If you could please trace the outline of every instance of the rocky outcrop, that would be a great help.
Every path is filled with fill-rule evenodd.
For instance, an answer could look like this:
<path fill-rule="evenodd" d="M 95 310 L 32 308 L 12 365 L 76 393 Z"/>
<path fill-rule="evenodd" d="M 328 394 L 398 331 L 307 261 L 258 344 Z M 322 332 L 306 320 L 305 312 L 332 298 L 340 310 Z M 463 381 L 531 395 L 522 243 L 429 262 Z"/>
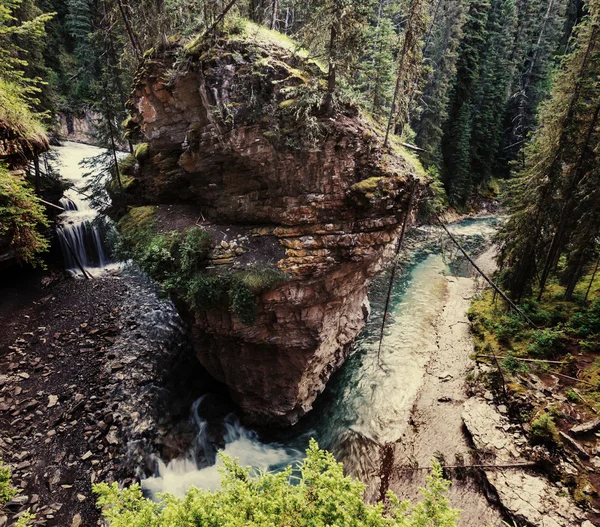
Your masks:
<path fill-rule="evenodd" d="M 489 467 L 484 469 L 486 479 L 497 494 L 502 507 L 511 518 L 517 521 L 519 525 L 557 527 L 591 526 L 591 522 L 585 520 L 585 514 L 575 504 L 564 487 L 559 487 L 526 466 L 529 461 L 523 452 L 526 441 L 520 436 L 518 426 L 514 426 L 496 408 L 480 397 L 472 397 L 464 403 L 463 421 L 478 451 L 486 454 L 491 460 Z M 491 468 L 492 465 L 503 467 L 497 469 Z"/>
<path fill-rule="evenodd" d="M 137 155 L 139 164 L 132 173 L 135 181 L 129 184 L 130 202 L 149 204 L 184 203 L 196 209 L 194 224 L 207 229 L 225 253 L 212 259 L 208 274 L 263 264 L 276 265 L 287 279 L 257 296 L 255 322 L 249 326 L 225 308 L 193 310 L 179 302 L 180 308 L 191 321 L 198 358 L 214 377 L 225 383 L 249 421 L 264 424 L 292 424 L 308 411 L 334 371 L 342 364 L 369 314 L 367 283 L 381 268 L 394 244 L 412 199 L 415 204 L 426 187 L 397 145 L 383 151 L 380 133 L 352 107 L 342 105 L 335 116 L 322 115 L 319 65 L 294 53 L 294 45 L 275 41 L 275 34 L 246 27 L 234 35 L 210 43 L 199 40 L 183 50 L 177 47 L 147 56 L 138 73 L 131 100 L 130 133 L 144 138 Z M 177 216 L 165 213 L 160 226 L 166 231 L 178 222 Z M 250 240 L 236 248 L 235 239 Z"/>

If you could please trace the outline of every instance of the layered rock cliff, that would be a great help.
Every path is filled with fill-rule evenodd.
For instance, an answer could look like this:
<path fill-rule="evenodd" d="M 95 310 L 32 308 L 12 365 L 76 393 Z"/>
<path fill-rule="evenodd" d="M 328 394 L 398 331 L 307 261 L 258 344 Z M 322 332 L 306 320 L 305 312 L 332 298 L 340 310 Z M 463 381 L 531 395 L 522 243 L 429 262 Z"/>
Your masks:
<path fill-rule="evenodd" d="M 255 315 L 250 323 L 223 304 L 195 310 L 179 294 L 178 305 L 192 325 L 197 357 L 212 375 L 227 385 L 232 396 L 250 422 L 262 424 L 291 424 L 307 412 L 335 370 L 342 364 L 368 316 L 367 284 L 390 256 L 411 202 L 415 204 L 427 187 L 398 145 L 384 151 L 380 131 L 354 108 L 341 102 L 333 118 L 321 113 L 322 73 L 318 64 L 295 52 L 294 44 L 275 34 L 247 23 L 225 38 L 209 42 L 199 39 L 183 49 L 178 45 L 146 56 L 137 77 L 130 103 L 129 131 L 144 141 L 136 150 L 137 166 L 127 165 L 125 200 L 121 194 L 120 203 L 155 205 L 155 224 L 159 233 L 199 226 L 211 235 L 212 249 L 203 271 L 211 277 L 267 265 L 276 266 L 285 278 L 263 289 L 255 289 Z"/>

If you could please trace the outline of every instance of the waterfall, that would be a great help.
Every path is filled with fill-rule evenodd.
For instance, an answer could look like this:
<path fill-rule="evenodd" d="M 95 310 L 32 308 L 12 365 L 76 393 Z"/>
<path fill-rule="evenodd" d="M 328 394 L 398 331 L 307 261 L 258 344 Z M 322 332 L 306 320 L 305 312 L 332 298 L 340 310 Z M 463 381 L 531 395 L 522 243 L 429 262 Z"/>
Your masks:
<path fill-rule="evenodd" d="M 110 266 L 111 261 L 107 254 L 102 230 L 97 221 L 98 211 L 90 207 L 89 198 L 83 193 L 87 183 L 83 176 L 85 171 L 81 166 L 81 162 L 88 158 L 100 155 L 104 152 L 101 148 L 66 141 L 65 146 L 55 148 L 59 155 L 59 164 L 57 168 L 62 178 L 72 185 L 60 199 L 60 203 L 65 210 L 59 217 L 59 222 L 57 228 L 57 235 L 62 251 L 66 268 L 73 276 L 83 276 L 81 266 L 91 275 L 96 275 Z"/>
<path fill-rule="evenodd" d="M 242 426 L 237 416 L 231 412 L 221 417 L 214 415 L 215 400 L 211 393 L 201 397 L 192 405 L 190 418 L 196 432 L 195 439 L 185 456 L 165 463 L 160 458 L 156 458 L 156 471 L 153 477 L 142 480 L 142 489 L 153 497 L 166 492 L 182 497 L 190 486 L 214 490 L 220 487 L 221 476 L 219 469 L 223 464 L 216 454 L 219 450 L 233 458 L 237 458 L 242 467 L 251 466 L 257 470 L 269 470 L 278 471 L 290 464 L 305 457 L 302 451 L 279 443 L 265 443 L 260 440 L 257 433 Z"/>

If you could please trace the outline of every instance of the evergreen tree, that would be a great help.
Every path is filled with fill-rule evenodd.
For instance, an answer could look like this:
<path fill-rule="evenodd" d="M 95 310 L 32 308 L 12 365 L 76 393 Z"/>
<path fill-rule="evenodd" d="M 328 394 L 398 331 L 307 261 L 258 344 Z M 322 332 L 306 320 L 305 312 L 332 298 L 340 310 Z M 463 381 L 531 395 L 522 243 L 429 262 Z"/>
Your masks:
<path fill-rule="evenodd" d="M 490 3 L 486 0 L 473 0 L 469 5 L 463 30 L 464 37 L 461 42 L 458 53 L 456 79 L 450 95 L 448 118 L 444 126 L 444 135 L 442 146 L 444 165 L 444 179 L 449 198 L 453 205 L 464 206 L 471 195 L 473 188 L 473 181 L 471 176 L 470 155 L 474 97 L 480 72 L 480 60 L 485 47 L 487 34 L 486 28 Z"/>
<path fill-rule="evenodd" d="M 409 119 L 409 107 L 418 86 L 422 71 L 422 59 L 423 37 L 426 31 L 429 12 L 429 3 L 425 0 L 410 0 L 406 16 L 407 20 L 401 36 L 397 64 L 395 88 L 387 125 L 384 146 L 388 143 L 389 134 L 397 127 L 395 131 L 402 135 L 405 126 Z"/>
<path fill-rule="evenodd" d="M 334 111 L 334 98 L 338 81 L 337 76 L 348 72 L 355 63 L 359 53 L 363 48 L 365 37 L 364 28 L 369 16 L 373 11 L 376 5 L 374 0 L 311 0 L 306 3 L 310 10 L 310 15 L 300 33 L 308 48 L 314 51 L 317 55 L 325 57 L 327 64 L 327 93 L 324 104 L 326 112 L 331 115 Z"/>
<path fill-rule="evenodd" d="M 510 67 L 511 53 L 510 47 L 505 44 L 513 40 L 516 27 L 516 17 L 515 6 L 512 0 L 492 0 L 487 26 L 487 37 L 485 49 L 481 63 L 481 70 L 474 99 L 474 108 L 470 152 L 471 183 L 476 189 L 493 177 L 497 168 L 497 157 L 503 133 L 502 117 L 504 112 L 511 71 Z"/>
<path fill-rule="evenodd" d="M 434 21 L 425 55 L 424 63 L 428 68 L 428 73 L 422 95 L 417 104 L 418 110 L 413 114 L 412 127 L 416 134 L 415 143 L 425 151 L 421 155 L 421 159 L 426 167 L 441 167 L 441 153 L 440 149 L 443 132 L 442 125 L 446 120 L 450 86 L 456 71 L 457 51 L 462 35 L 462 27 L 464 20 L 465 3 L 461 0 L 446 0 L 441 3 L 438 14 Z"/>
<path fill-rule="evenodd" d="M 503 268 L 504 282 L 515 298 L 519 298 L 531 288 L 535 277 L 539 277 L 539 297 L 541 297 L 550 274 L 559 270 L 560 256 L 566 255 L 566 265 L 562 275 L 563 282 L 567 284 L 567 296 L 571 295 L 584 268 L 596 250 L 600 210 L 598 191 L 600 187 L 600 173 L 598 160 L 600 142 L 600 0 L 589 0 L 588 5 L 589 13 L 577 28 L 573 52 L 565 59 L 564 66 L 556 78 L 551 98 L 543 107 L 540 114 L 540 128 L 525 150 L 525 164 L 514 184 L 510 205 L 511 216 L 501 232 L 501 250 L 499 260 Z"/>

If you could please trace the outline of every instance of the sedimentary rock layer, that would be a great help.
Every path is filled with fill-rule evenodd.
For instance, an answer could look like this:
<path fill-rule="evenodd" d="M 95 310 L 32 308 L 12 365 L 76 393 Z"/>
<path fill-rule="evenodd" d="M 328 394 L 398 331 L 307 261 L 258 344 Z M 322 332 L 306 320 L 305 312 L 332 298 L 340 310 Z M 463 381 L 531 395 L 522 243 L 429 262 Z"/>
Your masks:
<path fill-rule="evenodd" d="M 245 324 L 225 308 L 192 311 L 180 301 L 180 309 L 191 319 L 198 358 L 216 378 L 227 384 L 234 400 L 243 410 L 249 422 L 290 424 L 307 411 L 330 377 L 343 362 L 368 315 L 367 284 L 389 256 L 406 215 L 411 218 L 409 203 L 416 203 L 426 187 L 397 145 L 383 150 L 381 134 L 353 107 L 341 105 L 334 116 L 324 115 L 314 95 L 320 93 L 318 65 L 269 40 L 262 31 L 260 38 L 246 33 L 208 44 L 198 41 L 184 51 L 174 48 L 147 56 L 139 71 L 130 104 L 132 117 L 128 125 L 132 133 L 143 137 L 131 191 L 134 203 L 184 203 L 197 208 L 198 225 L 218 233 L 225 247 L 233 238 L 222 225 L 232 225 L 254 242 L 245 247 L 243 259 L 235 251 L 214 260 L 210 274 L 257 264 L 274 264 L 286 275 L 286 281 L 258 295 L 256 321 L 251 325 Z M 173 71 L 174 57 L 187 53 L 185 60 Z"/>

